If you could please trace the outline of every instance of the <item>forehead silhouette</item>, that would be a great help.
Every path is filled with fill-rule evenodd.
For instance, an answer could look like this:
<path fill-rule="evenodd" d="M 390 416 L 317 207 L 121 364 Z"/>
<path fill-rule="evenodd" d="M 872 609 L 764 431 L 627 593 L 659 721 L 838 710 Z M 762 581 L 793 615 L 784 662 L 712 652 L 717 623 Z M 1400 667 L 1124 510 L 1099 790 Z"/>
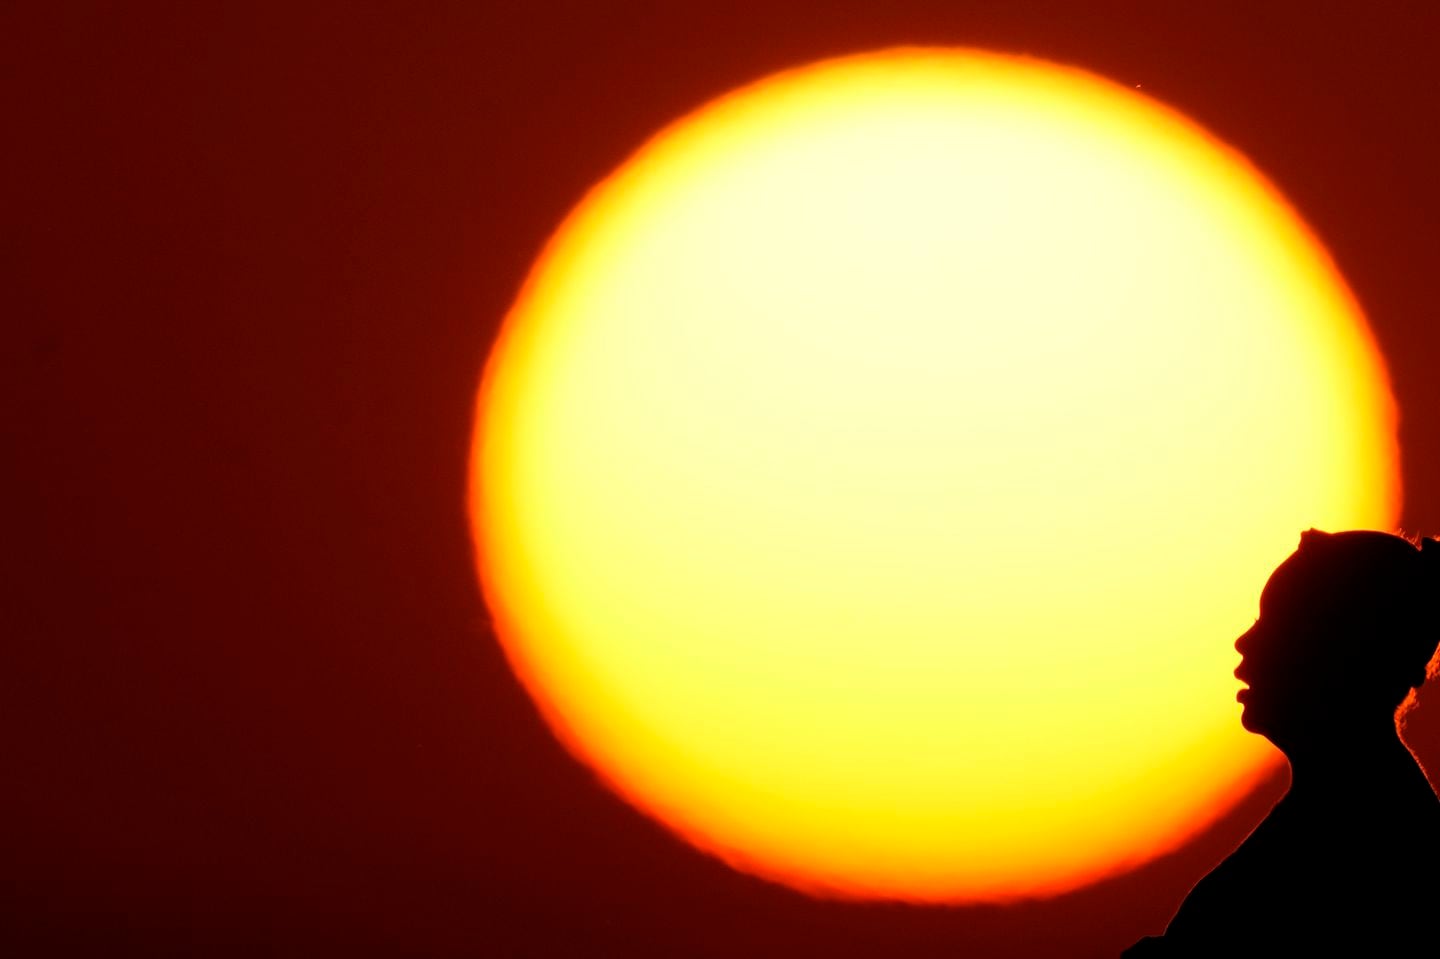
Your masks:
<path fill-rule="evenodd" d="M 1364 530 L 1329 533 L 1311 530 L 1303 534 L 1299 549 L 1280 565 L 1267 583 L 1261 598 L 1262 612 L 1335 611 L 1357 605 L 1366 606 L 1383 603 L 1393 595 L 1410 585 L 1418 549 L 1407 540 L 1392 534 Z"/>

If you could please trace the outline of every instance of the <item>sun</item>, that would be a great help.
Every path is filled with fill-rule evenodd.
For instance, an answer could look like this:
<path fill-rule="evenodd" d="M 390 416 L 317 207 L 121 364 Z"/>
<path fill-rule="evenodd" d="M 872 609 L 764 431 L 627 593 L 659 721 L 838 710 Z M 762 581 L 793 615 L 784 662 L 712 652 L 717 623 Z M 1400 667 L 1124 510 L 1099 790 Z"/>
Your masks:
<path fill-rule="evenodd" d="M 827 61 L 772 76 L 705 105 L 656 135 L 578 204 L 538 259 L 488 359 L 478 400 L 468 499 L 483 591 L 510 662 L 562 742 L 631 803 L 738 869 L 825 896 L 964 902 L 1059 894 L 1176 848 L 1225 811 L 1275 762 L 1270 746 L 1240 727 L 1233 641 L 1253 621 L 1259 589 L 1305 528 L 1392 527 L 1399 505 L 1395 410 L 1382 361 L 1359 308 L 1323 249 L 1273 187 L 1237 153 L 1170 108 L 1099 77 L 1043 61 L 957 49 L 902 49 Z"/>

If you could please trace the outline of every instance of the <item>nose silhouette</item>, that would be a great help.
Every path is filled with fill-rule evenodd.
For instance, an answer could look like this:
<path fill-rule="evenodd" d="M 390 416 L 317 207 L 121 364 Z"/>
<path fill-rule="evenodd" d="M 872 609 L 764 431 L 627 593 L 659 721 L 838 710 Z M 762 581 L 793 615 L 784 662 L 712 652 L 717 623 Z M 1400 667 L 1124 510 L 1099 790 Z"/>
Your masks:
<path fill-rule="evenodd" d="M 1234 644 L 1234 648 L 1243 656 L 1258 627 L 1258 623 L 1244 632 L 1237 638 Z"/>
<path fill-rule="evenodd" d="M 1246 655 L 1246 650 L 1250 645 L 1250 639 L 1253 638 L 1256 628 L 1252 626 L 1236 637 L 1236 652 L 1241 655 Z"/>
<path fill-rule="evenodd" d="M 1242 661 L 1240 665 L 1235 668 L 1234 675 L 1240 679 L 1240 670 L 1244 663 L 1244 658 L 1256 631 L 1255 626 L 1240 635 L 1236 640 L 1234 644 L 1234 649 L 1242 656 Z"/>

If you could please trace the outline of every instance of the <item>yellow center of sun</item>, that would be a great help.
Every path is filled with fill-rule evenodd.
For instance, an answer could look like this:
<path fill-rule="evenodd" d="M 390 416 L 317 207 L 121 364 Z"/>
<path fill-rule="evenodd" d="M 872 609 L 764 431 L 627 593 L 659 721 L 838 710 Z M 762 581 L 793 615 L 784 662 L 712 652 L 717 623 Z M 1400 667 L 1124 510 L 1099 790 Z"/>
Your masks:
<path fill-rule="evenodd" d="M 662 132 L 591 192 L 554 235 L 504 324 L 479 396 L 470 503 L 484 591 L 507 655 L 559 737 L 629 801 L 737 868 L 823 894 L 936 901 L 994 900 L 1062 892 L 1171 850 L 1222 813 L 1274 762 L 1269 745 L 1239 727 L 1232 640 L 1252 622 L 1260 586 L 1305 528 L 1390 527 L 1399 502 L 1394 404 L 1366 322 L 1324 251 L 1280 197 L 1243 159 L 1172 110 L 1092 75 L 1037 61 L 967 51 L 907 49 L 830 61 L 783 73 L 716 100 Z"/>

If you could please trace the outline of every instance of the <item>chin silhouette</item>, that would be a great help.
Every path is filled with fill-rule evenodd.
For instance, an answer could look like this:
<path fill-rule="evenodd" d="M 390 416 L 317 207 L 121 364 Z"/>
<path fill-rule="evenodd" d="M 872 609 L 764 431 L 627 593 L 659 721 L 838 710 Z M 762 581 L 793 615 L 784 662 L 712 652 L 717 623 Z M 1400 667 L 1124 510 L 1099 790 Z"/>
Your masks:
<path fill-rule="evenodd" d="M 1243 658 L 1234 675 L 1247 685 L 1239 694 L 1243 727 L 1270 740 L 1286 755 L 1291 767 L 1291 789 L 1236 851 L 1195 885 L 1161 936 L 1144 939 L 1123 954 L 1128 959 L 1150 956 L 1289 956 L 1310 954 L 1386 955 L 1409 947 L 1440 901 L 1440 880 L 1431 864 L 1440 861 L 1440 801 L 1398 733 L 1397 716 L 1414 702 L 1415 691 L 1435 670 L 1440 627 L 1434 602 L 1440 595 L 1440 540 L 1426 539 L 1417 544 L 1399 536 L 1373 531 L 1323 532 L 1311 530 L 1302 535 L 1299 548 L 1276 569 L 1262 591 L 1258 621 L 1234 645 Z"/>

